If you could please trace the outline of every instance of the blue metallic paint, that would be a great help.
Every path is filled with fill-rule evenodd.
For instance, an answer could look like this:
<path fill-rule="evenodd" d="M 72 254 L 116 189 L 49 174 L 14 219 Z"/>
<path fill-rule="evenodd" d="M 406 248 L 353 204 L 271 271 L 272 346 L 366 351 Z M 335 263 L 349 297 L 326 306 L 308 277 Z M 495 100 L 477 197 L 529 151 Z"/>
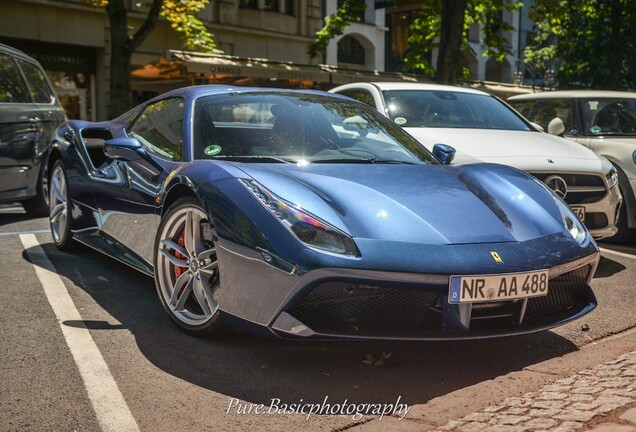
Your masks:
<path fill-rule="evenodd" d="M 587 258 L 593 271 L 598 260 L 598 250 L 588 233 L 583 244 L 579 246 L 564 228 L 557 202 L 538 181 L 517 170 L 499 165 L 442 166 L 432 165 L 255 164 L 206 160 L 187 162 L 192 154 L 192 112 L 195 99 L 202 95 L 242 91 L 219 86 L 182 89 L 172 93 L 185 97 L 183 138 L 185 162 L 171 162 L 152 156 L 164 171 L 154 176 L 131 162 L 113 161 L 105 175 L 93 166 L 79 135 L 84 128 L 105 128 L 115 137 L 126 137 L 125 126 L 139 112 L 138 108 L 113 121 L 94 124 L 72 121 L 59 128 L 52 144 L 50 166 L 59 156 L 67 170 L 72 200 L 72 231 L 75 238 L 148 274 L 152 274 L 152 250 L 157 227 L 167 204 L 187 187 L 200 201 L 214 225 L 218 257 L 222 269 L 221 318 L 234 324 L 259 327 L 257 331 L 285 337 L 354 337 L 301 330 L 289 312 L 318 282 L 336 279 L 394 285 L 433 282 L 433 289 L 446 293 L 450 274 L 494 274 L 553 268 Z M 320 252 L 301 242 L 239 182 L 241 178 L 255 180 L 282 198 L 296 204 L 353 237 L 362 256 L 354 258 Z M 587 286 L 588 306 L 561 320 L 523 328 L 480 334 L 465 331 L 458 305 L 445 305 L 443 326 L 456 332 L 405 337 L 420 339 L 446 337 L 461 338 L 523 333 L 548 328 L 578 317 L 596 307 L 594 296 Z M 489 254 L 495 249 L 505 262 L 497 265 Z"/>

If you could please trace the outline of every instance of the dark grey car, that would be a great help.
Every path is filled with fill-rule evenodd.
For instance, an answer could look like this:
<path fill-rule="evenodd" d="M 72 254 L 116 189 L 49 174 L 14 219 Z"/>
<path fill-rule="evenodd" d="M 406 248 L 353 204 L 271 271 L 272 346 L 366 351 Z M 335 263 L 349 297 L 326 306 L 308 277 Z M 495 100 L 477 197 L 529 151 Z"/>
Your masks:
<path fill-rule="evenodd" d="M 0 43 L 0 202 L 13 201 L 22 201 L 26 211 L 32 215 L 46 215 L 48 211 L 48 183 L 44 161 L 47 157 L 49 141 L 55 128 L 66 119 L 64 112 L 41 66 L 33 59 L 22 52 Z"/>

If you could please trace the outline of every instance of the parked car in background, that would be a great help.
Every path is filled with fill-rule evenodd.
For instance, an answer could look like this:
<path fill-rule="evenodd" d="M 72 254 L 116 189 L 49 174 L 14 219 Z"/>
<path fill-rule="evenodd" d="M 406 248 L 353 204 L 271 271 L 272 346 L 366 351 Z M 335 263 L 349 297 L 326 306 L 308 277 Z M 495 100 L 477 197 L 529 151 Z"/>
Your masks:
<path fill-rule="evenodd" d="M 62 250 L 79 240 L 154 277 L 159 299 L 170 318 L 184 331 L 203 336 L 215 334 L 226 325 L 241 326 L 263 334 L 289 338 L 388 339 L 461 339 L 523 334 L 553 327 L 585 315 L 597 305 L 590 283 L 599 259 L 598 247 L 571 209 L 535 178 L 510 167 L 491 164 L 447 165 L 455 152 L 449 146 L 438 146 L 430 153 L 403 130 L 370 107 L 344 97 L 319 92 L 198 85 L 166 93 L 109 122 L 93 123 L 72 120 L 59 127 L 53 140 L 49 163 L 53 192 L 50 218 L 53 241 Z"/>
<path fill-rule="evenodd" d="M 617 169 L 620 188 L 624 201 L 617 224 L 619 231 L 612 241 L 628 241 L 636 239 L 636 93 L 611 91 L 582 90 L 580 91 L 557 91 L 516 96 L 509 99 L 509 103 L 528 119 L 540 125 L 548 132 L 557 135 L 562 135 L 587 147 L 611 161 Z"/>
<path fill-rule="evenodd" d="M 22 52 L 0 43 L 0 202 L 13 201 L 20 201 L 29 215 L 48 215 L 48 182 L 45 161 L 47 157 L 50 140 L 56 127 L 66 119 L 64 112 L 41 66 L 33 59 Z"/>
<path fill-rule="evenodd" d="M 585 224 L 596 239 L 613 236 L 617 231 L 616 223 L 622 199 L 617 183 L 617 171 L 610 162 L 584 147 L 570 141 L 544 133 L 496 97 L 480 91 L 466 88 L 432 84 L 376 82 L 347 84 L 329 91 L 351 97 L 372 106 L 401 126 L 430 150 L 437 143 L 447 144 L 457 149 L 456 163 L 489 162 L 509 165 L 528 172 L 546 184 L 567 202 Z"/>

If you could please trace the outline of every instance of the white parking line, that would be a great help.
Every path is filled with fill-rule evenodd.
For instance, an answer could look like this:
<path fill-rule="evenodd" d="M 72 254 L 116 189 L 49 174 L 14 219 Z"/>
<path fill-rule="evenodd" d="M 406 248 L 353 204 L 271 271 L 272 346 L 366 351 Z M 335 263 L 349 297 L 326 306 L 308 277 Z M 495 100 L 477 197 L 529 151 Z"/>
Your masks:
<path fill-rule="evenodd" d="M 58 320 L 67 344 L 81 375 L 90 400 L 101 428 L 105 432 L 138 432 L 139 428 L 128 407 L 110 371 L 99 350 L 86 327 L 73 327 L 64 325 L 63 322 L 68 321 L 82 322 L 82 319 L 71 298 L 64 284 L 36 238 L 34 234 L 24 234 L 19 236 L 31 261 L 48 300 Z"/>
<path fill-rule="evenodd" d="M 632 259 L 636 259 L 636 255 L 629 254 L 604 248 L 599 248 L 600 251 L 604 253 L 614 254 L 615 255 L 623 257 Z"/>
<path fill-rule="evenodd" d="M 10 232 L 4 232 L 0 233 L 0 236 L 9 236 L 25 234 L 31 234 L 46 233 L 51 231 L 49 230 L 34 230 L 32 231 Z"/>

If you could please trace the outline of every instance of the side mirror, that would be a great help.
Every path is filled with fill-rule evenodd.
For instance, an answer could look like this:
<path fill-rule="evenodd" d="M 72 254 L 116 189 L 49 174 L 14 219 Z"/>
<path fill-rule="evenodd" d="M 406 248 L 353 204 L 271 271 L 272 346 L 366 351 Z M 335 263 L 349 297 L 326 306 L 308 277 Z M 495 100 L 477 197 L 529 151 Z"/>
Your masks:
<path fill-rule="evenodd" d="M 558 136 L 562 136 L 564 134 L 565 130 L 565 126 L 563 122 L 559 117 L 554 117 L 556 118 L 552 119 L 548 125 L 548 133 L 554 135 Z"/>
<path fill-rule="evenodd" d="M 105 142 L 103 149 L 105 155 L 111 159 L 120 160 L 133 163 L 145 169 L 153 175 L 159 175 L 164 169 L 147 153 L 138 139 L 133 137 L 122 137 L 112 139 Z"/>
<path fill-rule="evenodd" d="M 435 157 L 444 165 L 450 164 L 454 158 L 456 151 L 453 147 L 443 144 L 435 144 L 432 152 Z"/>

